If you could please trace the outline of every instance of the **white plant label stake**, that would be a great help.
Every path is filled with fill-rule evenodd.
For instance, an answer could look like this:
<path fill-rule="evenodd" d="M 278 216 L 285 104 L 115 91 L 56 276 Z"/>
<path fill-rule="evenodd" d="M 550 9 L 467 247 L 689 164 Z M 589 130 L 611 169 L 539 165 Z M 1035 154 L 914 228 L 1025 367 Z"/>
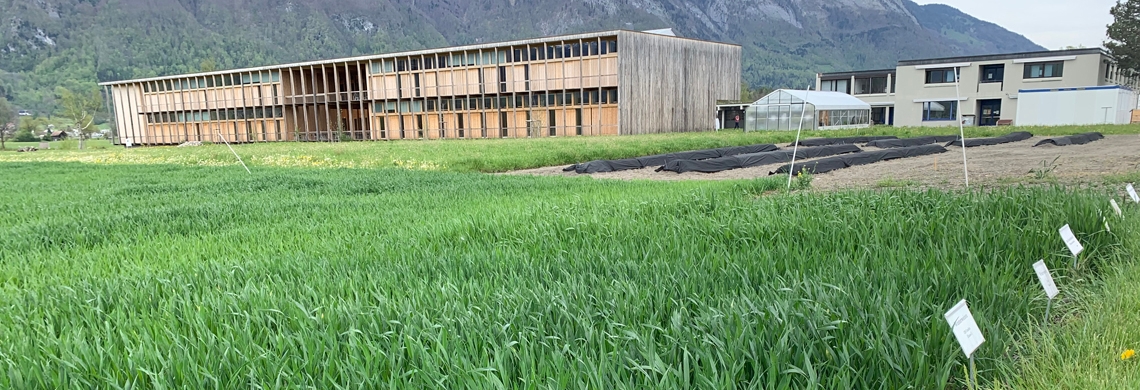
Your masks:
<path fill-rule="evenodd" d="M 966 300 L 963 299 L 948 311 L 943 316 L 951 327 L 956 338 L 962 350 L 968 357 L 970 361 L 970 371 L 972 382 L 976 383 L 976 372 L 974 366 L 974 358 L 972 354 L 979 346 L 985 342 L 985 339 L 981 332 L 968 307 Z"/>
<path fill-rule="evenodd" d="M 1110 199 L 1110 202 L 1111 206 L 1115 212 L 1119 217 L 1122 217 L 1122 211 L 1115 199 Z"/>
<path fill-rule="evenodd" d="M 1078 256 L 1084 250 L 1083 246 L 1075 236 L 1067 223 L 1066 225 L 1059 229 L 1060 235 L 1072 254 L 1074 259 L 1073 267 L 1076 267 Z"/>
<path fill-rule="evenodd" d="M 1033 267 L 1040 282 L 1047 295 L 1048 299 L 1047 307 L 1045 316 L 1046 322 L 1048 321 L 1052 300 L 1059 292 L 1049 270 L 1046 265 L 1043 259 L 1033 264 Z"/>
<path fill-rule="evenodd" d="M 1140 203 L 1140 197 L 1137 193 L 1132 184 L 1131 183 L 1126 186 L 1126 189 L 1129 195 L 1135 204 L 1136 203 Z"/>
<path fill-rule="evenodd" d="M 943 315 L 952 328 L 955 336 L 963 351 L 968 357 L 972 357 L 973 352 L 982 344 L 984 343 L 985 339 L 980 330 L 968 307 L 967 301 L 963 299 Z"/>

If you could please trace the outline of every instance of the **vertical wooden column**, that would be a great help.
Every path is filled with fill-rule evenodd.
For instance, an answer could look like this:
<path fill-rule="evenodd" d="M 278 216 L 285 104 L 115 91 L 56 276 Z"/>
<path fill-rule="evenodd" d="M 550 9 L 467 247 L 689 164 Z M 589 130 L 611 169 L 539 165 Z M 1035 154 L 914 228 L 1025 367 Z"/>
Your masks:
<path fill-rule="evenodd" d="M 166 104 L 167 119 L 159 129 L 153 142 L 157 144 L 162 144 L 166 143 L 167 135 L 178 120 L 179 107 L 175 104 L 174 93 L 176 85 L 176 80 L 171 80 L 169 79 L 163 82 L 168 84 L 163 87 L 170 87 L 165 89 L 163 94 Z"/>
<path fill-rule="evenodd" d="M 310 107 L 312 111 L 311 122 L 308 117 L 305 124 L 307 133 L 310 141 L 320 142 L 320 133 L 317 124 L 319 120 L 317 104 L 317 91 L 316 86 L 317 84 L 315 67 L 310 64 L 308 82 L 310 83 L 307 95 L 304 100 L 307 101 L 312 100 L 312 105 L 306 104 L 306 113 L 307 115 Z"/>
<path fill-rule="evenodd" d="M 287 94 L 284 87 L 286 79 L 283 71 L 281 76 L 282 84 L 282 104 L 288 102 L 293 119 L 292 128 L 292 141 L 301 141 L 306 140 L 300 134 L 301 123 L 298 119 L 298 110 L 304 115 L 303 96 L 304 85 L 303 82 L 303 69 L 297 68 L 294 74 L 294 69 L 290 69 L 288 80 L 289 86 Z M 299 107 L 295 101 L 299 95 L 302 99 L 302 103 Z"/>
<path fill-rule="evenodd" d="M 119 125 L 115 119 L 115 113 L 112 108 L 111 101 L 112 97 L 110 94 L 110 90 L 108 86 L 103 86 L 102 93 L 106 110 L 107 108 L 108 117 L 114 124 L 115 132 L 115 137 L 113 137 L 112 142 L 115 143 L 118 135 L 118 131 Z"/>
<path fill-rule="evenodd" d="M 333 94 L 332 104 L 336 105 L 333 110 L 335 117 L 335 121 L 332 122 L 334 127 L 333 128 L 338 142 L 342 136 L 339 132 L 346 129 L 351 133 L 351 124 L 345 124 L 341 115 L 341 104 L 342 96 L 340 71 L 336 63 L 332 63 L 333 83 L 333 88 L 330 90 Z"/>

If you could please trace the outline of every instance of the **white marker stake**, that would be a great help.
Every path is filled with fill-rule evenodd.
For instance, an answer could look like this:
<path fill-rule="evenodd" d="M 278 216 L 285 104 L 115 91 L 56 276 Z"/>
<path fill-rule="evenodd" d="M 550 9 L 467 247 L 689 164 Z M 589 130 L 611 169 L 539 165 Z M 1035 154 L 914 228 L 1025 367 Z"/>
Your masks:
<path fill-rule="evenodd" d="M 251 174 L 251 172 L 239 155 L 236 152 L 224 137 L 221 133 L 217 133 L 217 134 L 223 141 L 229 149 L 235 156 L 248 173 Z"/>
<path fill-rule="evenodd" d="M 1033 264 L 1033 267 L 1040 282 L 1048 297 L 1048 303 L 1045 317 L 1046 323 L 1048 322 L 1051 305 L 1053 299 L 1059 292 L 1052 277 L 1050 272 L 1043 259 Z"/>
<path fill-rule="evenodd" d="M 962 151 L 965 183 L 966 189 L 969 189 L 968 169 L 967 160 L 964 131 L 964 124 L 962 116 L 960 88 L 960 68 L 956 67 L 954 76 L 955 82 L 956 95 L 958 100 L 954 102 L 956 107 L 955 111 L 957 111 L 957 119 L 960 129 L 960 139 Z"/>
<path fill-rule="evenodd" d="M 1120 217 L 1122 217 L 1122 211 L 1115 199 L 1110 199 L 1110 203 L 1116 214 Z"/>
<path fill-rule="evenodd" d="M 1137 193 L 1132 184 L 1131 183 L 1126 186 L 1126 189 L 1129 195 L 1135 204 L 1136 203 L 1140 203 L 1140 197 Z"/>
<path fill-rule="evenodd" d="M 803 105 L 802 103 L 801 116 L 799 122 L 795 143 L 793 145 L 793 152 L 790 165 L 789 166 L 789 174 L 787 186 L 787 189 L 790 193 L 790 188 L 793 176 L 794 175 L 796 155 L 798 151 L 798 144 L 800 140 L 800 135 L 802 131 L 803 118 L 806 113 L 806 107 L 807 103 L 806 98 L 811 89 L 810 85 L 804 94 L 805 98 Z M 816 116 L 813 113 L 813 118 Z"/>
<path fill-rule="evenodd" d="M 1074 259 L 1073 266 L 1075 268 L 1077 264 L 1078 255 L 1085 250 L 1083 246 L 1075 236 L 1068 223 L 1061 228 L 1059 230 L 1060 235 L 1072 254 Z"/>
<path fill-rule="evenodd" d="M 976 371 L 974 367 L 974 362 L 973 353 L 985 340 L 968 307 L 966 300 L 963 299 L 952 308 L 944 314 L 944 317 L 953 330 L 954 334 L 962 349 L 970 360 L 970 370 L 971 382 L 976 383 Z"/>

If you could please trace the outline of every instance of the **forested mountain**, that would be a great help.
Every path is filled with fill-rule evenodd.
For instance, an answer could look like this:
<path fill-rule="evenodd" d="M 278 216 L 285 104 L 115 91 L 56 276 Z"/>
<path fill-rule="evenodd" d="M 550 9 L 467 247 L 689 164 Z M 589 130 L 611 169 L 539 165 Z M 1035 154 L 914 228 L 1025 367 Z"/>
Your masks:
<path fill-rule="evenodd" d="M 54 87 L 89 87 L 96 82 L 182 73 L 214 68 L 221 69 L 513 39 L 618 28 L 638 30 L 671 27 L 682 36 L 738 43 L 744 47 L 744 78 L 751 86 L 805 87 L 815 72 L 890 67 L 899 59 L 1042 49 L 1025 38 L 942 5 L 921 6 L 905 0 L 341 0 L 0 0 L 0 96 L 6 96 L 18 107 L 43 112 L 55 108 Z"/>

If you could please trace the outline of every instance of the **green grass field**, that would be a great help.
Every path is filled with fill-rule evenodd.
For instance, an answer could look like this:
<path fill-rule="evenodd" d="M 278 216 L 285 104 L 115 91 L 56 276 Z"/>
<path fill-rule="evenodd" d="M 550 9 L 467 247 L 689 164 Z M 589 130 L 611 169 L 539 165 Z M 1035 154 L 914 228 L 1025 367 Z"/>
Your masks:
<path fill-rule="evenodd" d="M 724 132 L 615 137 L 234 145 L 254 172 L 246 175 L 226 146 L 121 148 L 96 140 L 81 152 L 72 140 L 35 153 L 0 152 L 0 331 L 0 388 L 775 388 L 964 388 L 964 360 L 941 314 L 960 299 L 967 299 L 988 340 L 978 353 L 982 381 L 989 388 L 1132 388 L 1140 358 L 1122 362 L 1120 352 L 1140 346 L 1132 321 L 1140 304 L 1134 297 L 1139 210 L 1129 202 L 1124 220 L 1110 219 L 1112 232 L 1104 230 L 1109 196 L 1121 197 L 1118 183 L 1140 180 L 1136 173 L 1104 177 L 1104 186 L 989 189 L 975 194 L 917 190 L 907 181 L 882 180 L 875 191 L 783 193 L 784 178 L 718 182 L 622 182 L 577 178 L 500 176 L 479 174 L 611 158 L 755 143 L 787 143 L 795 134 Z M 968 129 L 968 138 L 1028 129 L 1038 135 L 1140 133 L 1140 126 Z M 1042 326 L 1044 296 L 1029 265 L 1046 259 L 1063 291 L 1049 326 Z M 957 129 L 874 129 L 804 134 L 814 136 L 951 134 Z M 1067 222 L 1088 248 L 1075 271 L 1056 232 Z"/>
<path fill-rule="evenodd" d="M 300 143 L 294 142 L 233 145 L 235 149 L 249 166 L 283 167 L 362 168 L 403 167 L 412 169 L 463 172 L 498 172 L 575 163 L 599 159 L 612 159 L 699 149 L 762 143 L 788 143 L 794 140 L 795 132 L 759 132 L 721 131 L 716 132 L 663 134 L 632 137 L 586 137 L 523 139 L 498 139 L 323 143 Z M 225 145 L 207 145 L 193 148 L 153 147 L 126 149 L 119 147 L 111 147 L 100 141 L 87 151 L 55 150 L 32 153 L 0 153 L 0 161 L 46 161 L 109 164 L 170 164 L 200 166 L 216 166 L 239 165 L 233 155 Z M 966 134 L 968 138 L 995 136 L 1012 131 L 1029 131 L 1039 135 L 1068 135 L 1093 131 L 1109 134 L 1140 134 L 1140 125 L 1121 126 L 1004 127 L 969 128 Z M 895 135 L 901 137 L 957 134 L 958 128 L 909 128 L 875 127 L 870 129 L 804 132 L 803 138 L 863 135 Z"/>
<path fill-rule="evenodd" d="M 826 193 L 760 193 L 783 186 L 782 179 L 727 182 L 615 182 L 579 178 L 503 176 L 401 169 L 326 169 L 259 166 L 251 176 L 239 168 L 169 164 L 111 165 L 50 162 L 3 162 L 0 184 L 0 328 L 0 387 L 9 388 L 773 388 L 962 388 L 964 359 L 941 315 L 960 299 L 968 299 L 988 341 L 978 352 L 980 375 L 991 386 L 1033 386 L 1037 375 L 1021 366 L 1045 305 L 1030 264 L 1044 257 L 1064 290 L 1096 291 L 1103 276 L 1131 262 L 1140 211 L 1128 206 L 1126 219 L 1105 232 L 1106 193 L 1086 189 L 1014 188 L 967 194 L 902 190 Z M 1075 272 L 1056 231 L 1070 223 L 1088 249 Z M 508 141 L 369 143 L 367 147 L 413 148 L 452 144 L 521 148 Z M 1066 302 L 1054 308 L 1059 314 L 1081 310 L 1081 302 Z M 644 142 L 690 142 L 660 136 Z M 522 162 L 509 156 L 494 164 Z M 179 149 L 155 149 L 174 157 Z"/>

